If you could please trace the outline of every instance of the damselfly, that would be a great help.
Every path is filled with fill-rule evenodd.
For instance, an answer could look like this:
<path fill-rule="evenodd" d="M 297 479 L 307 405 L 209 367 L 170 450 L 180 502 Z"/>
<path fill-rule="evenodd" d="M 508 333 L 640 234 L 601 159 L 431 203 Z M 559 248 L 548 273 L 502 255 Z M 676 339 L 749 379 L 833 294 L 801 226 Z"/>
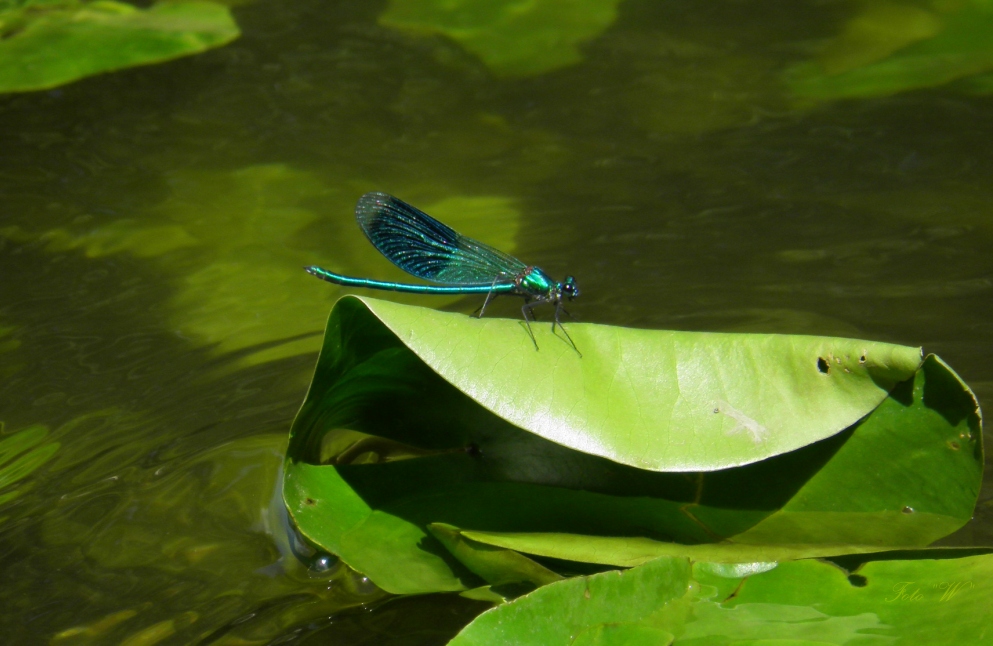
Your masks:
<path fill-rule="evenodd" d="M 414 207 L 386 193 L 373 192 L 362 195 L 355 208 L 358 223 L 369 240 L 384 256 L 409 274 L 437 284 L 427 285 L 392 282 L 346 276 L 315 266 L 305 267 L 306 271 L 324 280 L 341 285 L 422 294 L 487 294 L 477 314 L 481 318 L 486 307 L 496 295 L 513 294 L 525 297 L 522 312 L 529 334 L 537 350 L 538 346 L 530 324 L 534 316 L 532 310 L 535 306 L 547 303 L 555 306 L 553 328 L 558 325 L 574 349 L 579 352 L 560 320 L 564 301 L 576 298 L 581 294 L 574 278 L 568 275 L 563 282 L 556 282 L 538 267 L 526 264 L 510 255 L 462 235 Z"/>

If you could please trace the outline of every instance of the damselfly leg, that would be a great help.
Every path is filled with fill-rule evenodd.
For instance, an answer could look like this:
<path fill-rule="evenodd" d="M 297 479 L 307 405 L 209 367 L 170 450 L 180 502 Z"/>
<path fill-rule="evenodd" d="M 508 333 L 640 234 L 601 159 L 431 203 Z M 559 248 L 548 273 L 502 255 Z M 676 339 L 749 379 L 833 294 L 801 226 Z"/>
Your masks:
<path fill-rule="evenodd" d="M 488 292 L 483 304 L 473 313 L 477 315 L 477 318 L 482 318 L 485 309 L 488 304 L 497 294 L 495 289 L 498 279 L 494 279 L 493 283 L 489 292 Z"/>
<path fill-rule="evenodd" d="M 549 303 L 552 301 L 545 299 L 535 299 L 537 300 L 526 302 L 522 307 L 522 314 L 526 324 L 528 332 L 531 337 L 536 349 L 539 349 L 530 324 L 532 320 L 536 321 L 536 317 L 532 309 L 541 304 Z M 553 334 L 554 334 L 556 325 L 561 329 L 570 344 L 581 358 L 582 354 L 562 324 L 559 317 L 560 311 L 564 311 L 568 316 L 573 317 L 562 305 L 561 301 L 554 303 L 556 305 L 552 327 Z"/>

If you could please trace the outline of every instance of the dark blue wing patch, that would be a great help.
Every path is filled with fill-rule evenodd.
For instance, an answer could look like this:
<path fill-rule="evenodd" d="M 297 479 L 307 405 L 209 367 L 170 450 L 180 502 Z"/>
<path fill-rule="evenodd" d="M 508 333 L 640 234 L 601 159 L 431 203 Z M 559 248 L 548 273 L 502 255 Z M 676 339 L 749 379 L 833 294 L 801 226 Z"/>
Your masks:
<path fill-rule="evenodd" d="M 356 207 L 356 217 L 360 226 L 372 244 L 387 258 L 406 272 L 423 279 L 450 285 L 482 285 L 505 284 L 513 281 L 527 267 L 524 263 L 510 255 L 460 234 L 451 228 L 412 206 L 390 195 L 378 191 L 362 195 Z"/>

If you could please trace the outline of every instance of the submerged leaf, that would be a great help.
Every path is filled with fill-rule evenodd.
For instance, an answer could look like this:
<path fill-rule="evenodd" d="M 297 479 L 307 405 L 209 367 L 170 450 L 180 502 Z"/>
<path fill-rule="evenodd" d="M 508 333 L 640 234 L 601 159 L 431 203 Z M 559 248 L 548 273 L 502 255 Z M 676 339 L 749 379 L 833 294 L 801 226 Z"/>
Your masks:
<path fill-rule="evenodd" d="M 51 459 L 60 447 L 60 442 L 44 442 L 49 433 L 48 429 L 41 425 L 34 425 L 6 437 L 2 436 L 4 423 L 0 422 L 0 505 L 16 498 L 22 494 L 22 489 L 7 489 L 12 485 L 26 478 Z"/>
<path fill-rule="evenodd" d="M 51 88 L 94 74 L 165 61 L 223 45 L 235 39 L 240 33 L 227 7 L 217 3 L 202 1 L 160 2 L 147 9 L 139 9 L 129 4 L 108 0 L 87 3 L 67 0 L 63 2 L 29 3 L 0 12 L 0 92 L 19 92 Z"/>
<path fill-rule="evenodd" d="M 135 218 L 117 219 L 79 232 L 62 227 L 35 234 L 16 226 L 0 227 L 0 236 L 20 242 L 40 241 L 50 253 L 78 251 L 93 259 L 124 253 L 151 261 L 156 272 L 172 280 L 169 325 L 191 341 L 212 345 L 218 352 L 241 354 L 240 364 L 256 364 L 315 351 L 319 346 L 318 335 L 324 322 L 323 305 L 341 293 L 341 288 L 305 275 L 302 268 L 315 263 L 351 275 L 410 282 L 412 278 L 383 257 L 363 236 L 354 217 L 355 198 L 375 186 L 362 180 L 328 182 L 317 172 L 304 171 L 284 164 L 261 164 L 225 171 L 198 169 L 177 169 L 167 173 L 168 196 Z M 416 200 L 426 210 L 463 233 L 513 253 L 522 215 L 514 199 L 499 195 L 453 195 L 441 200 Z M 408 191 L 415 195 L 439 192 L 437 187 L 413 187 Z M 460 297 L 431 297 L 441 306 Z"/>
<path fill-rule="evenodd" d="M 245 362 L 256 363 L 315 351 L 322 319 L 317 303 L 325 303 L 339 293 L 340 288 L 312 279 L 301 270 L 304 265 L 319 264 L 348 274 L 410 281 L 410 277 L 387 261 L 362 235 L 354 217 L 354 200 L 365 188 L 330 186 L 319 175 L 278 164 L 252 166 L 225 173 L 176 173 L 172 178 L 173 196 L 157 208 L 158 215 L 178 225 L 201 244 L 199 266 L 185 270 L 172 304 L 174 324 L 191 337 L 214 344 L 223 352 L 257 349 Z M 512 251 L 520 215 L 509 198 L 498 196 L 454 196 L 423 207 L 458 229 Z M 328 239 L 328 245 L 316 251 L 308 235 Z"/>
<path fill-rule="evenodd" d="M 821 57 L 821 64 L 826 74 L 833 75 L 876 62 L 913 43 L 933 37 L 941 31 L 942 25 L 940 17 L 932 12 L 907 4 L 884 1 L 869 3 L 846 25 L 842 33 L 827 46 Z"/>
<path fill-rule="evenodd" d="M 898 3 L 867 3 L 863 12 L 852 20 L 840 36 L 827 47 L 819 61 L 801 62 L 787 71 L 786 79 L 796 97 L 815 100 L 886 96 L 909 90 L 933 87 L 993 70 L 993 4 L 988 0 L 968 0 L 960 3 L 935 3 L 934 12 Z"/>
<path fill-rule="evenodd" d="M 539 74 L 577 63 L 582 59 L 579 46 L 604 31 L 615 19 L 618 0 L 555 0 L 540 2 L 524 2 L 513 0 L 393 0 L 378 19 L 385 26 L 425 33 L 441 34 L 454 40 L 481 59 L 496 75 L 526 76 Z"/>

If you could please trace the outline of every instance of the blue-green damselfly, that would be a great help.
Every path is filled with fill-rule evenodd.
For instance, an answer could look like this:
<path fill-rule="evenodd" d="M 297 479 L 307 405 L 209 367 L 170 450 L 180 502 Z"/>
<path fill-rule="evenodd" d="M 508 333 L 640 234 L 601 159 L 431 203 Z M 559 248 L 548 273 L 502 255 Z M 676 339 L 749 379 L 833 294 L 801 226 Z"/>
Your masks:
<path fill-rule="evenodd" d="M 534 316 L 532 308 L 545 303 L 555 305 L 553 328 L 559 327 L 578 354 L 578 349 L 560 321 L 564 301 L 579 297 L 580 291 L 573 276 L 567 276 L 563 282 L 556 282 L 537 266 L 529 265 L 506 253 L 462 235 L 418 209 L 390 195 L 371 191 L 360 198 L 356 207 L 357 222 L 369 240 L 386 258 L 411 275 L 435 283 L 434 285 L 402 283 L 345 276 L 316 266 L 305 267 L 306 271 L 319 278 L 340 285 L 421 294 L 486 294 L 486 299 L 478 311 L 479 318 L 496 295 L 509 294 L 524 296 L 525 302 L 521 310 L 529 334 L 537 350 L 538 346 L 530 324 Z"/>

